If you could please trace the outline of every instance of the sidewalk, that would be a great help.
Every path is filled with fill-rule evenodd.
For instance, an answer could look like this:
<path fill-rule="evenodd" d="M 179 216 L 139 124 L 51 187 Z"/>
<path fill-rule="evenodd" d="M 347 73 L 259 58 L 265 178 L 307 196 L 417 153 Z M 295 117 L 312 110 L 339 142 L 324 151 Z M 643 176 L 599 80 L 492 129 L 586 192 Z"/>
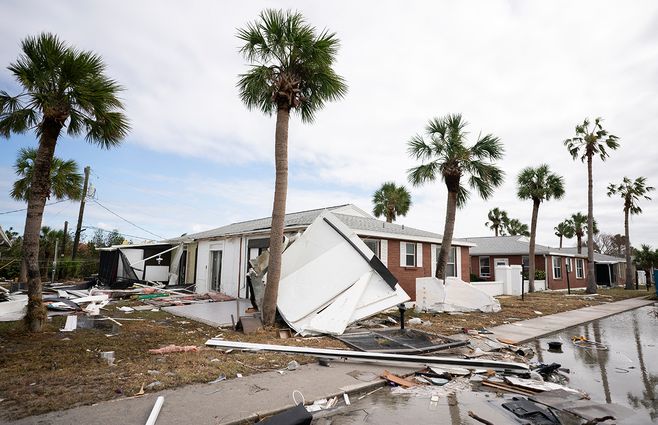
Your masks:
<path fill-rule="evenodd" d="M 231 424 L 254 419 L 261 415 L 293 406 L 292 391 L 299 390 L 308 401 L 350 393 L 362 393 L 382 384 L 382 380 L 378 378 L 385 367 L 378 365 L 332 361 L 331 367 L 323 367 L 316 364 L 301 365 L 296 371 L 286 371 L 282 374 L 275 371 L 253 375 L 212 384 L 197 384 L 151 394 L 138 398 L 123 399 L 25 418 L 10 424 L 15 425 L 60 425 L 76 423 L 106 425 L 120 423 L 127 425 L 144 425 L 158 395 L 164 396 L 165 400 L 156 425 L 191 423 L 200 425 L 209 424 Z M 569 327 L 654 303 L 651 299 L 629 299 L 622 301 L 565 312 L 492 328 L 496 337 L 508 339 L 520 343 Z M 386 367 L 390 371 L 397 374 L 411 373 L 413 369 L 393 367 Z"/>
<path fill-rule="evenodd" d="M 490 328 L 496 338 L 504 338 L 518 344 L 558 331 L 587 322 L 613 315 L 619 313 L 655 303 L 656 301 L 639 298 L 632 298 L 630 299 L 604 304 L 579 309 L 535 318 Z"/>

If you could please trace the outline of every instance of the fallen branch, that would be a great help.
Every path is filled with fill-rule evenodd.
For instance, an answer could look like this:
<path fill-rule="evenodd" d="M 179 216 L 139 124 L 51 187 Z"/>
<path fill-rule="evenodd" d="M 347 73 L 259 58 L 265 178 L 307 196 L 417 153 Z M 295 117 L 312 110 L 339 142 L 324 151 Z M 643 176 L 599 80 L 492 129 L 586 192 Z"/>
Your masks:
<path fill-rule="evenodd" d="M 482 423 L 486 425 L 494 425 L 493 423 L 481 417 L 480 417 L 473 412 L 469 410 L 468 415 L 477 421 Z"/>

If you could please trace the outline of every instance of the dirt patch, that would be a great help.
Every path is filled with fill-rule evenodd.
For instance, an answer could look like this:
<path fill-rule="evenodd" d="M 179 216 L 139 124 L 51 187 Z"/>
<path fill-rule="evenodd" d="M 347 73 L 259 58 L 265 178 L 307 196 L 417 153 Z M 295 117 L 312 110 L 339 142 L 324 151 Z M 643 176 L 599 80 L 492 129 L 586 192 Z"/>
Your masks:
<path fill-rule="evenodd" d="M 144 386 L 147 393 L 189 384 L 208 382 L 223 374 L 229 379 L 239 374 L 247 375 L 264 371 L 285 368 L 293 358 L 302 364 L 315 361 L 308 357 L 269 353 L 246 353 L 235 351 L 228 354 L 220 350 L 205 347 L 205 341 L 212 337 L 221 336 L 228 340 L 347 349 L 341 342 L 328 337 L 279 339 L 277 330 L 266 330 L 250 335 L 216 328 L 161 312 L 144 311 L 125 314 L 116 309 L 123 305 L 131 305 L 130 301 L 111 304 L 103 314 L 118 318 L 143 319 L 124 321 L 117 334 L 110 337 L 111 329 L 80 329 L 68 333 L 58 331 L 64 326 L 65 318 L 60 316 L 48 321 L 45 331 L 40 334 L 25 334 L 19 322 L 0 322 L 0 368 L 2 375 L 0 382 L 0 419 L 14 419 L 134 395 Z M 566 296 L 562 293 L 529 294 L 523 302 L 517 297 L 499 297 L 503 310 L 496 314 L 470 313 L 460 315 L 407 313 L 408 318 L 417 317 L 433 323 L 429 326 L 418 326 L 422 329 L 448 335 L 460 332 L 463 327 L 471 328 L 490 327 L 518 319 L 537 317 L 536 310 L 546 315 L 622 299 L 647 295 L 647 291 L 627 291 L 618 289 L 601 291 L 598 297 Z M 162 347 L 170 344 L 198 346 L 200 351 L 160 355 L 148 354 L 149 349 Z M 115 366 L 110 366 L 100 358 L 100 352 L 115 351 Z"/>

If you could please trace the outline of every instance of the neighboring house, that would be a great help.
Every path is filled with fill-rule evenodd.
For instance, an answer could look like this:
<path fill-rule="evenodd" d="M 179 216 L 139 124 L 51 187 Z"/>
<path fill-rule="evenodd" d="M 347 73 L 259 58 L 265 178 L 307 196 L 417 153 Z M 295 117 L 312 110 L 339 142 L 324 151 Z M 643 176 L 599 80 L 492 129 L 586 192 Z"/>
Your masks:
<path fill-rule="evenodd" d="M 594 252 L 595 274 L 595 278 L 598 285 L 616 286 L 624 284 L 624 279 L 626 266 L 625 259 L 623 258 L 598 253 Z M 565 248 L 562 250 L 573 253 L 577 253 L 577 247 Z M 582 248 L 582 252 L 586 257 L 586 248 Z M 633 269 L 633 276 L 637 273 Z"/>
<path fill-rule="evenodd" d="M 165 242 L 171 244 L 184 243 L 184 249 L 181 261 L 185 261 L 184 284 L 196 283 L 196 292 L 218 291 L 235 297 L 249 297 L 246 276 L 250 261 L 268 248 L 271 217 L 229 224 L 212 230 L 183 236 Z M 390 270 L 410 297 L 415 300 L 415 278 L 434 276 L 442 235 L 376 219 L 366 212 L 351 204 L 336 206 L 286 214 L 284 232 L 288 237 L 303 231 L 324 211 L 329 211 L 356 233 Z M 454 239 L 447 270 L 449 275 L 469 282 L 469 248 L 474 244 Z"/>
<path fill-rule="evenodd" d="M 464 240 L 473 243 L 477 246 L 470 249 L 471 265 L 470 272 L 480 280 L 495 281 L 495 266 L 500 265 L 521 265 L 525 276 L 527 276 L 529 264 L 529 238 L 522 236 L 493 236 L 487 237 L 464 238 Z M 546 275 L 546 289 L 567 289 L 567 265 L 571 270 L 568 275 L 570 287 L 574 288 L 587 286 L 587 255 L 572 252 L 567 248 L 553 248 L 541 245 L 535 245 L 535 260 L 536 270 L 544 271 Z"/>

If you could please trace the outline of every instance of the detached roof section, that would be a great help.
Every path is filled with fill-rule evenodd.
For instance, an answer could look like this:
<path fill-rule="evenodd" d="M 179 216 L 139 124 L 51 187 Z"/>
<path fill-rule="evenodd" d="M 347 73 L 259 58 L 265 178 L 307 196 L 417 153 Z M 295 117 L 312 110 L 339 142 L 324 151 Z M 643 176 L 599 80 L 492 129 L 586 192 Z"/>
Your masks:
<path fill-rule="evenodd" d="M 492 236 L 486 237 L 464 238 L 467 241 L 477 245 L 470 250 L 471 255 L 529 255 L 529 238 L 522 236 Z M 577 249 L 563 248 L 554 248 L 538 244 L 535 244 L 535 251 L 536 255 L 558 255 L 570 257 L 580 257 L 585 258 L 587 254 L 577 254 Z"/>
<path fill-rule="evenodd" d="M 375 219 L 366 212 L 352 204 L 334 206 L 286 214 L 285 219 L 285 229 L 304 228 L 308 226 L 325 211 L 330 211 L 351 229 L 361 236 L 370 236 L 375 237 L 441 243 L 443 235 Z M 214 229 L 168 240 L 169 243 L 205 239 L 210 239 L 261 232 L 267 232 L 271 226 L 271 216 L 259 219 L 246 221 L 231 224 Z M 472 246 L 472 244 L 464 240 L 453 239 L 453 245 Z"/>
<path fill-rule="evenodd" d="M 0 225 L 0 246 L 4 245 L 5 244 L 10 247 L 12 246 L 12 242 L 10 241 L 8 237 Z"/>

